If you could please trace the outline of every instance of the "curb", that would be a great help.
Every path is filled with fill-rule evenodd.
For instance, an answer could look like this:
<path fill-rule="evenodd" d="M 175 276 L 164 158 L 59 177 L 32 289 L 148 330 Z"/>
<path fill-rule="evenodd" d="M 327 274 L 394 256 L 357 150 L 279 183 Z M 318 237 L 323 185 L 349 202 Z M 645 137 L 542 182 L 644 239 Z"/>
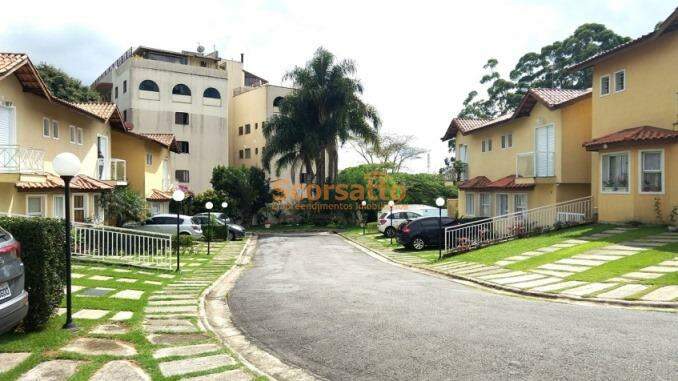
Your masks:
<path fill-rule="evenodd" d="M 252 235 L 248 240 L 238 256 L 234 265 L 206 289 L 201 295 L 199 301 L 199 313 L 201 322 L 205 328 L 214 333 L 223 345 L 233 352 L 241 363 L 251 371 L 258 376 L 265 376 L 272 380 L 316 380 L 317 378 L 301 368 L 289 366 L 276 357 L 253 344 L 233 323 L 227 300 L 228 294 L 235 285 L 236 281 L 250 262 L 254 251 L 257 245 L 257 235 Z"/>
<path fill-rule="evenodd" d="M 378 256 L 390 263 L 429 274 L 434 274 L 466 283 L 470 283 L 485 288 L 502 291 L 511 294 L 530 297 L 552 301 L 587 303 L 620 307 L 643 309 L 658 309 L 663 311 L 672 312 L 678 311 L 678 302 L 629 301 L 625 300 L 585 298 L 581 297 L 540 292 L 525 290 L 513 287 L 501 285 L 466 276 L 448 273 L 433 269 L 396 261 L 384 255 L 377 251 L 367 247 L 353 239 L 348 237 L 341 233 L 337 233 L 337 235 L 350 242 L 358 246 L 365 251 Z"/>

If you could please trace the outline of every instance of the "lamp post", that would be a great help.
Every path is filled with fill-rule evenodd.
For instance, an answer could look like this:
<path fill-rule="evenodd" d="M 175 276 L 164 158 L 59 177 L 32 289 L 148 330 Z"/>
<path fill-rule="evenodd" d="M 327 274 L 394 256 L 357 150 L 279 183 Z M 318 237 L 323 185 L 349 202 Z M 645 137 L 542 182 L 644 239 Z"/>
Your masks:
<path fill-rule="evenodd" d="M 177 223 L 176 248 L 177 262 L 176 271 L 179 272 L 180 270 L 180 238 L 179 240 L 180 234 L 180 214 L 177 210 L 177 217 L 176 221 Z M 183 191 L 177 188 L 172 195 L 172 199 L 177 202 L 183 202 L 185 195 Z"/>
<path fill-rule="evenodd" d="M 366 220 L 364 212 L 365 211 L 361 212 L 363 229 L 363 235 L 365 235 L 366 224 Z M 364 209 L 367 203 L 364 199 L 361 203 L 362 208 Z"/>
<path fill-rule="evenodd" d="M 438 197 L 435 201 L 435 202 L 439 209 L 439 219 L 438 223 L 439 227 L 439 253 L 438 260 L 442 259 L 442 248 L 443 242 L 442 221 L 442 208 L 445 204 L 445 199 L 442 197 Z"/>
<path fill-rule="evenodd" d="M 213 203 L 209 201 L 205 203 L 205 207 L 208 211 L 208 232 L 207 236 L 208 246 L 208 255 L 210 255 L 210 247 L 212 231 L 211 230 L 211 210 L 213 207 Z"/>
<path fill-rule="evenodd" d="M 69 152 L 65 152 L 56 156 L 53 161 L 53 167 L 56 173 L 60 176 L 64 183 L 64 191 L 65 203 L 64 208 L 65 215 L 66 251 L 66 283 L 67 287 L 66 292 L 67 304 L 66 321 L 63 328 L 74 330 L 76 327 L 72 320 L 72 291 L 71 262 L 71 228 L 70 205 L 70 182 L 75 175 L 80 171 L 81 163 L 77 156 Z"/>
<path fill-rule="evenodd" d="M 227 236 L 226 238 L 227 242 L 229 241 L 230 229 L 228 223 L 228 222 L 225 223 Z M 224 201 L 221 205 L 224 212 L 225 214 L 225 211 L 228 205 L 228 203 Z"/>
<path fill-rule="evenodd" d="M 393 214 L 392 212 L 394 204 L 395 204 L 393 200 L 388 201 L 388 205 L 390 209 L 389 217 L 390 221 L 391 234 L 390 235 L 390 245 L 392 245 L 393 234 L 394 236 L 395 234 L 395 232 L 393 230 Z"/>

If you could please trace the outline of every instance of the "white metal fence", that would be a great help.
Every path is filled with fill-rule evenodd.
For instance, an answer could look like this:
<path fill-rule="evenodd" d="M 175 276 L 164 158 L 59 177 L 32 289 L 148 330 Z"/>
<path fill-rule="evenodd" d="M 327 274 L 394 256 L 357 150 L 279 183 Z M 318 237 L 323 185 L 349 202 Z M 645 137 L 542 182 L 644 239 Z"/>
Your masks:
<path fill-rule="evenodd" d="M 572 226 L 592 222 L 592 206 L 591 197 L 585 197 L 556 204 L 479 220 L 446 228 L 444 234 L 445 238 L 444 245 L 446 253 L 462 252 L 514 238 L 535 234 L 551 230 L 559 226 Z"/>
<path fill-rule="evenodd" d="M 73 255 L 81 259 L 89 259 L 108 262 L 148 267 L 172 269 L 177 257 L 172 249 L 172 236 L 167 234 L 120 228 L 101 225 L 74 223 L 73 228 Z"/>
<path fill-rule="evenodd" d="M 16 145 L 0 145 L 0 173 L 42 173 L 44 170 L 44 150 L 23 147 Z"/>

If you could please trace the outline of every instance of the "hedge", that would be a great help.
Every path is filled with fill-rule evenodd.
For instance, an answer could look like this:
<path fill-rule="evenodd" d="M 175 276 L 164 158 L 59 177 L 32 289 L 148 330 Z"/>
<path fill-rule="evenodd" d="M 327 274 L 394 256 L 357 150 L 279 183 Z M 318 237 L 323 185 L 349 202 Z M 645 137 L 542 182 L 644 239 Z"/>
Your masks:
<path fill-rule="evenodd" d="M 47 322 L 55 311 L 63 297 L 64 291 L 66 259 L 64 250 L 65 244 L 65 229 L 63 220 L 44 218 L 6 217 L 0 217 L 0 226 L 10 232 L 21 245 L 21 257 L 24 265 L 25 275 L 25 288 L 29 295 L 29 311 L 23 322 L 23 326 L 26 331 L 33 331 L 41 329 Z"/>

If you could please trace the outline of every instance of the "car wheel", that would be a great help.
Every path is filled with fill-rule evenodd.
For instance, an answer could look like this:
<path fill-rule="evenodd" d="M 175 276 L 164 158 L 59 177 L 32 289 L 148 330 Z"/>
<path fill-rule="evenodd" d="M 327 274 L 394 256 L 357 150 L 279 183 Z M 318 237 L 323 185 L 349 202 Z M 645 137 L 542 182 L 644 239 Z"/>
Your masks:
<path fill-rule="evenodd" d="M 386 228 L 384 232 L 384 235 L 389 238 L 395 237 L 396 233 L 396 229 L 394 227 L 390 227 L 390 226 Z"/>
<path fill-rule="evenodd" d="M 228 234 L 228 238 L 226 238 L 230 241 L 231 241 L 235 240 L 235 236 L 234 233 L 229 231 Z"/>
<path fill-rule="evenodd" d="M 426 244 L 425 240 L 421 237 L 417 237 L 413 239 L 412 244 L 411 244 L 414 249 L 418 251 L 422 250 L 425 248 Z"/>

